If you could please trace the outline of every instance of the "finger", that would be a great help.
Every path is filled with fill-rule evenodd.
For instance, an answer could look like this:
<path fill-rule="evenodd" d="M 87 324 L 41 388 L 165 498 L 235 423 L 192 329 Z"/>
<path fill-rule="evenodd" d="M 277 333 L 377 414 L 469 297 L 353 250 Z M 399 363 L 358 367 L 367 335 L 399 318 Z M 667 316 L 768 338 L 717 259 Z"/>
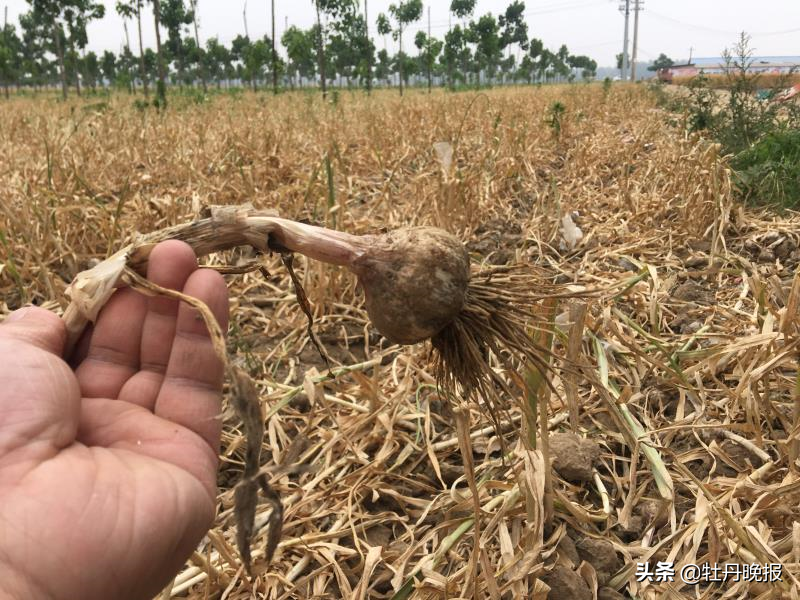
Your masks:
<path fill-rule="evenodd" d="M 180 302 L 176 299 L 160 296 L 147 298 L 147 310 L 142 328 L 140 348 L 140 370 L 126 381 L 118 396 L 119 400 L 130 402 L 153 410 L 168 364 L 176 329 L 178 311 Z M 158 244 L 151 253 L 148 265 L 147 276 L 150 281 L 164 288 L 182 290 L 188 278 L 197 268 L 197 261 L 193 250 L 189 245 L 180 241 L 172 240 Z"/>
<path fill-rule="evenodd" d="M 184 426 L 197 433 L 216 451 L 219 446 L 221 393 L 224 367 L 215 353 L 205 323 L 197 311 L 182 303 L 178 313 L 175 335 L 165 377 L 154 408 L 156 415 Z M 183 293 L 197 298 L 206 303 L 216 318 L 223 332 L 227 331 L 228 319 L 228 296 L 226 284 L 221 275 L 213 271 L 202 269 L 192 273 L 184 287 Z"/>
<path fill-rule="evenodd" d="M 26 342 L 61 357 L 66 339 L 66 329 L 64 323 L 55 313 L 39 307 L 29 306 L 18 310 L 12 313 L 4 320 L 0 329 L 0 336 Z"/>
<path fill-rule="evenodd" d="M 125 382 L 139 370 L 139 352 L 143 321 L 146 310 L 146 298 L 131 288 L 125 288 L 116 291 L 102 310 L 95 324 L 86 357 L 77 368 L 76 372 L 83 397 L 97 397 L 116 398 Z"/>

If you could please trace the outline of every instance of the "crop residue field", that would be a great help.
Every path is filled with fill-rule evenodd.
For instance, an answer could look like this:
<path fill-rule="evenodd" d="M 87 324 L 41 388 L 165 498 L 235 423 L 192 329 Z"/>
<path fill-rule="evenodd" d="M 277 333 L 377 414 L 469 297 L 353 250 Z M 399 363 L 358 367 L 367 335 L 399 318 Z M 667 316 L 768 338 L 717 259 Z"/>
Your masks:
<path fill-rule="evenodd" d="M 797 362 L 800 242 L 797 218 L 744 208 L 732 198 L 729 172 L 715 145 L 684 133 L 680 116 L 663 112 L 643 86 L 573 85 L 471 93 L 335 94 L 327 104 L 311 93 L 217 95 L 201 105 L 175 99 L 166 113 L 136 110 L 129 97 L 57 103 L 49 99 L 12 99 L 0 113 L 0 316 L 31 301 L 60 312 L 66 305 L 64 290 L 75 275 L 120 248 L 131 236 L 193 219 L 205 205 L 244 204 L 353 233 L 369 233 L 407 225 L 436 225 L 464 239 L 476 264 L 533 263 L 551 285 L 592 295 L 542 303 L 542 316 L 553 321 L 551 385 L 517 390 L 501 423 L 505 447 L 479 406 L 453 407 L 437 393 L 426 346 L 392 346 L 370 326 L 353 276 L 298 256 L 294 265 L 313 308 L 314 328 L 332 363 L 334 378 L 305 332 L 307 323 L 279 255 L 256 257 L 241 249 L 207 257 L 210 266 L 261 260 L 269 274 L 226 275 L 232 300 L 228 353 L 257 383 L 266 421 L 262 464 L 285 505 L 283 536 L 271 566 L 263 566 L 268 504 L 259 507 L 252 583 L 244 575 L 235 546 L 233 490 L 242 472 L 244 441 L 239 420 L 226 404 L 216 524 L 166 596 L 200 598 L 530 598 L 551 586 L 550 598 L 591 598 L 590 586 L 643 598 L 694 597 L 698 588 L 679 581 L 637 580 L 638 563 L 762 565 L 782 563 L 782 582 L 767 584 L 753 578 L 700 585 L 714 597 L 735 586 L 739 597 L 756 598 L 774 588 L 794 589 L 800 561 Z M 529 427 L 542 403 L 547 407 L 549 440 Z M 509 382 L 523 384 L 527 373 L 507 373 Z"/>

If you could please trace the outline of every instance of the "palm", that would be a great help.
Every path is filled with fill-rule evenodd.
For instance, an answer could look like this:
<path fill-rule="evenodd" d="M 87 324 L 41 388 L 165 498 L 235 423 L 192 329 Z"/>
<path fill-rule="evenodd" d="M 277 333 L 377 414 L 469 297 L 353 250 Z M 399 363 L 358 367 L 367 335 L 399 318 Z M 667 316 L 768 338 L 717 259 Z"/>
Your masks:
<path fill-rule="evenodd" d="M 204 326 L 187 307 L 165 298 L 147 299 L 128 289 L 114 295 L 77 353 L 84 355 L 74 373 L 59 357 L 63 342 L 62 329 L 43 311 L 30 320 L 2 326 L 0 334 L 0 380 L 5 383 L 0 392 L 0 456 L 0 576 L 19 597 L 66 598 L 145 598 L 157 592 L 186 559 L 213 520 L 222 369 L 214 354 Z M 168 242 L 153 250 L 148 276 L 161 285 L 204 299 L 225 329 L 228 297 L 221 276 L 209 271 L 197 271 L 192 250 L 179 242 Z"/>

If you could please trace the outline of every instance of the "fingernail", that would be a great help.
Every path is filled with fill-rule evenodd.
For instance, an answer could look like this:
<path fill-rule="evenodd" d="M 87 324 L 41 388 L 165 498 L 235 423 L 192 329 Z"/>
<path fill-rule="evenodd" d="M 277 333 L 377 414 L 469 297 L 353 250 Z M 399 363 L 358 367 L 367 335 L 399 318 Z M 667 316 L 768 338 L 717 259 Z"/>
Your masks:
<path fill-rule="evenodd" d="M 24 307 L 13 312 L 5 319 L 4 323 L 12 323 L 23 319 L 32 311 L 33 307 Z"/>

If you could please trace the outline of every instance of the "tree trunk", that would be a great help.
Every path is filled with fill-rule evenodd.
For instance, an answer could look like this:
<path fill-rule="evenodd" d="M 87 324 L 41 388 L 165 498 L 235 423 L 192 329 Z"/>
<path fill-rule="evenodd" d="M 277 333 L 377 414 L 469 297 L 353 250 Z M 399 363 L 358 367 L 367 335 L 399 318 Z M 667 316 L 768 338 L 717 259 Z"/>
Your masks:
<path fill-rule="evenodd" d="M 404 65 L 403 52 L 402 37 L 403 29 L 401 25 L 399 28 L 399 50 L 398 54 L 399 66 L 399 90 L 400 96 L 403 96 L 403 87 Z"/>
<path fill-rule="evenodd" d="M 156 40 L 158 63 L 159 80 L 157 92 L 157 97 L 162 108 L 166 108 L 167 105 L 166 96 L 165 67 L 163 59 L 160 34 L 160 0 L 153 0 L 155 25 Z"/>
<path fill-rule="evenodd" d="M 317 0 L 315 4 L 318 28 L 318 59 L 321 82 L 321 89 L 324 100 L 327 96 L 325 65 L 324 38 L 324 34 L 322 29 L 319 4 Z"/>
<path fill-rule="evenodd" d="M 74 44 L 70 41 L 70 49 L 73 56 L 76 56 L 76 65 L 75 72 L 76 84 L 76 88 L 77 96 L 81 97 L 80 71 L 80 60 L 78 59 L 74 50 Z"/>
<path fill-rule="evenodd" d="M 140 73 L 142 80 L 143 87 L 146 100 L 149 98 L 148 83 L 146 71 L 143 44 L 141 20 L 141 9 L 140 0 L 137 0 L 136 8 L 137 12 L 137 18 L 138 34 L 140 54 Z"/>
<path fill-rule="evenodd" d="M 372 54 L 369 47 L 369 41 L 368 11 L 367 0 L 364 0 L 365 35 L 367 52 L 367 77 L 366 86 L 368 95 L 371 94 L 372 84 Z"/>
<path fill-rule="evenodd" d="M 271 15 L 272 19 L 271 26 L 271 37 L 272 35 L 271 44 L 272 66 L 273 93 L 278 94 L 278 83 L 277 60 L 277 54 L 275 46 L 275 1 L 271 0 Z"/>
<path fill-rule="evenodd" d="M 55 38 L 56 49 L 59 65 L 60 75 L 62 90 L 62 96 L 63 100 L 67 100 L 68 92 L 64 62 L 63 49 L 61 43 L 61 32 L 54 17 L 52 24 Z"/>
<path fill-rule="evenodd" d="M 202 57 L 197 23 L 196 6 L 196 0 L 190 0 L 193 13 L 193 20 L 196 44 L 198 49 L 198 53 L 201 57 L 199 66 L 199 70 L 204 94 L 208 92 L 204 66 L 202 62 Z"/>

